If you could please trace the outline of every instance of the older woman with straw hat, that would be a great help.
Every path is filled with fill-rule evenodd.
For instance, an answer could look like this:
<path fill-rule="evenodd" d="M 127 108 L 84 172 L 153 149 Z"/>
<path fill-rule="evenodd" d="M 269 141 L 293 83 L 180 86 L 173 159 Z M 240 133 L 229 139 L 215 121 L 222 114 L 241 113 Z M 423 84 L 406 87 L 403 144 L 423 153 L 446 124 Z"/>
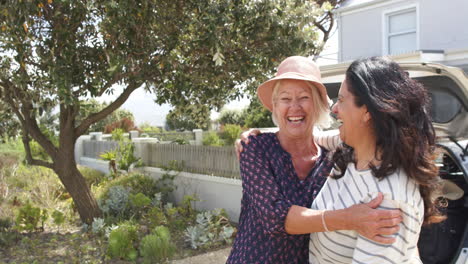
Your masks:
<path fill-rule="evenodd" d="M 240 155 L 240 163 L 243 191 L 238 231 L 232 250 L 227 263 L 307 263 L 309 237 L 307 233 L 340 230 L 354 230 L 375 241 L 383 243 L 392 243 L 395 238 L 382 236 L 395 233 L 398 229 L 397 225 L 401 220 L 400 213 L 396 210 L 374 210 L 382 200 L 382 194 L 367 204 L 354 205 L 346 209 L 326 211 L 326 223 L 323 218 L 325 211 L 312 210 L 308 208 L 320 190 L 331 170 L 333 165 L 328 156 L 328 152 L 314 142 L 313 129 L 315 125 L 327 125 L 329 117 L 329 100 L 325 88 L 321 82 L 320 71 L 313 61 L 305 57 L 294 56 L 286 59 L 279 65 L 276 76 L 258 87 L 257 93 L 262 104 L 272 112 L 273 118 L 280 130 L 275 133 L 266 133 L 250 138 L 250 143 L 243 146 L 244 150 Z"/>

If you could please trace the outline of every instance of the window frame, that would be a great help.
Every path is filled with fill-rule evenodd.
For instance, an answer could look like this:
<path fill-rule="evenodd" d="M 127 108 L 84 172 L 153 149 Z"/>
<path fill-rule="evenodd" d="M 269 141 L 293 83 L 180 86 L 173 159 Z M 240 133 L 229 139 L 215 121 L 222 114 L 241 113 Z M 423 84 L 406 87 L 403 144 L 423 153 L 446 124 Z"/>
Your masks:
<path fill-rule="evenodd" d="M 420 49 L 420 33 L 419 3 L 414 3 L 414 4 L 402 6 L 397 8 L 390 9 L 383 11 L 382 16 L 382 55 L 397 55 L 416 51 Z M 391 16 L 405 13 L 414 12 L 416 17 L 416 26 L 414 30 L 410 30 L 393 33 L 389 33 L 390 18 Z M 390 54 L 390 45 L 389 41 L 391 37 L 396 36 L 403 35 L 414 32 L 416 37 L 415 49 L 407 52 L 395 54 Z"/>

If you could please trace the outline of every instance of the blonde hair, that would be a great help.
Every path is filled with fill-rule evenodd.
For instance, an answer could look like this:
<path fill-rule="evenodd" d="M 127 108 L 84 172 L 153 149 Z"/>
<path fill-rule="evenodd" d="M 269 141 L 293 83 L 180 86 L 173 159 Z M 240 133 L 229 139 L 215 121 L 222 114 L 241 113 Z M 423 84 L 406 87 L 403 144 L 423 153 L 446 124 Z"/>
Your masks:
<path fill-rule="evenodd" d="M 324 102 L 321 95 L 318 90 L 318 88 L 314 86 L 314 84 L 308 81 L 305 81 L 310 89 L 311 96 L 313 104 L 313 110 L 311 114 L 314 126 L 321 128 L 326 128 L 330 127 L 331 121 L 330 112 L 330 108 L 329 104 Z M 272 114 L 272 119 L 274 124 L 278 126 L 277 120 L 275 116 L 274 111 L 276 105 L 280 84 L 281 86 L 281 80 L 278 80 L 273 87 L 272 100 L 273 109 Z"/>

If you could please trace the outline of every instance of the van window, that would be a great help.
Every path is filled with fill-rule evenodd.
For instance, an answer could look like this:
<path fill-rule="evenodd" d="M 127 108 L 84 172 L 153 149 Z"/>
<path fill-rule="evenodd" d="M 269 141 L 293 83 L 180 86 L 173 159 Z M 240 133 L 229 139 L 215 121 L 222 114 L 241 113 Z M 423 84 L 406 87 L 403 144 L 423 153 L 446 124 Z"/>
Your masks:
<path fill-rule="evenodd" d="M 453 95 L 447 90 L 431 90 L 430 93 L 432 100 L 431 114 L 434 122 L 439 123 L 446 123 L 451 121 L 460 111 L 462 106 L 458 98 Z"/>

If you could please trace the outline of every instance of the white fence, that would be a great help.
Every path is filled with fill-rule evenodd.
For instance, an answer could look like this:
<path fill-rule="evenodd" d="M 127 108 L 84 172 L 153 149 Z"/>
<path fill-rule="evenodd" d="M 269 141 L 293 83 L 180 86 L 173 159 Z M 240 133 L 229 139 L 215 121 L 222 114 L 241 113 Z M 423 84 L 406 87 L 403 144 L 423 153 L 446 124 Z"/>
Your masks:
<path fill-rule="evenodd" d="M 235 154 L 234 147 L 223 147 L 201 146 L 188 145 L 164 144 L 137 141 L 135 143 L 135 156 L 141 158 L 145 166 L 156 167 L 168 166 L 172 160 L 176 160 L 181 165 L 183 171 L 232 178 L 240 178 L 239 164 Z M 108 141 L 82 140 L 83 156 L 91 158 L 99 158 L 100 154 L 118 147 L 118 142 Z"/>

